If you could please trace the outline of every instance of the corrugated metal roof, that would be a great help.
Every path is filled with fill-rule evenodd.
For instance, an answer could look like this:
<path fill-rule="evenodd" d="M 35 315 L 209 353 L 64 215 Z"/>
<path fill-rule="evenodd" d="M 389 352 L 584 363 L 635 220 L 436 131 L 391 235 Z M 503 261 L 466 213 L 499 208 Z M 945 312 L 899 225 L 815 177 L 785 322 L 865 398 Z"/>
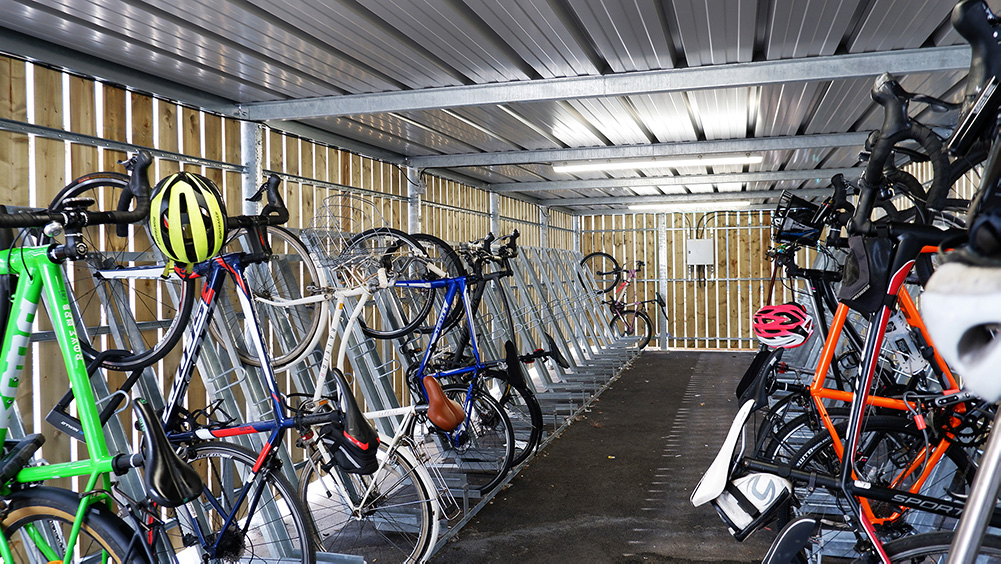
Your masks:
<path fill-rule="evenodd" d="M 758 70 L 745 70 L 744 63 L 776 62 L 769 72 L 781 74 L 781 63 L 852 54 L 886 54 L 908 49 L 934 49 L 964 43 L 949 25 L 951 0 L 506 0 L 311 0 L 0 0 L 1 26 L 19 33 L 5 33 L 4 50 L 70 68 L 85 55 L 110 64 L 105 77 L 148 91 L 170 84 L 236 104 L 398 92 L 402 95 L 467 86 L 491 87 L 539 83 L 539 96 L 477 103 L 457 94 L 454 107 L 412 107 L 390 112 L 304 117 L 300 121 L 356 144 L 407 158 L 462 154 L 477 158 L 468 166 L 451 168 L 450 173 L 479 184 L 643 177 L 663 174 L 662 170 L 567 175 L 553 172 L 547 161 L 508 159 L 517 152 L 581 148 L 638 147 L 659 144 L 756 139 L 867 131 L 880 125 L 881 114 L 867 95 L 874 77 L 841 77 L 753 85 Z M 706 183 L 704 177 L 692 186 L 660 185 L 652 177 L 648 186 L 537 190 L 524 194 L 549 204 L 563 199 L 815 187 L 815 180 Z M 767 151 L 761 165 L 683 169 L 680 173 L 760 172 L 853 167 L 859 146 Z M 649 86 L 625 95 L 575 95 L 560 78 L 642 77 L 644 72 L 660 72 Z M 903 87 L 952 100 L 960 97 L 966 72 L 954 68 L 901 75 Z M 718 69 L 742 84 L 695 90 L 673 82 L 672 69 Z M 925 123 L 947 127 L 956 120 L 955 112 L 938 114 L 916 104 L 912 113 Z M 55 61 L 48 45 L 67 49 L 77 56 Z"/>

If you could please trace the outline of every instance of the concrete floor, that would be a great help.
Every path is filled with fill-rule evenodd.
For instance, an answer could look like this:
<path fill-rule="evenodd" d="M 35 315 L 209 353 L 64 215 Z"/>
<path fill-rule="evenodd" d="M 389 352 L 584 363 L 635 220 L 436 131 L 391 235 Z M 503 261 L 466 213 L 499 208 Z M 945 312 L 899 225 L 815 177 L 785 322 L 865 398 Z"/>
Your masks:
<path fill-rule="evenodd" d="M 592 409 L 541 453 L 433 558 L 432 563 L 505 562 L 533 563 L 574 562 L 759 562 L 770 544 L 772 532 L 761 530 L 742 543 L 735 541 L 710 505 L 692 508 L 688 497 L 716 454 L 737 409 L 734 387 L 753 357 L 751 352 L 645 352 L 598 400 Z"/>

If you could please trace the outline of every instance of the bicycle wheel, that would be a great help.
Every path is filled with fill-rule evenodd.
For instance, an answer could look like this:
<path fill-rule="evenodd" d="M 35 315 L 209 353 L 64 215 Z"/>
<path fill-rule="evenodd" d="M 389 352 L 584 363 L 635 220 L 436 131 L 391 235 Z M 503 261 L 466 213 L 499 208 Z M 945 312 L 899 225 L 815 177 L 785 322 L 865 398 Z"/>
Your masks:
<path fill-rule="evenodd" d="M 653 326 L 651 321 L 646 313 L 642 311 L 630 310 L 626 310 L 619 314 L 615 315 L 610 322 L 614 335 L 619 338 L 630 338 L 636 340 L 630 347 L 642 350 L 648 345 L 652 338 L 653 332 Z"/>
<path fill-rule="evenodd" d="M 901 474 L 925 447 L 924 436 L 910 420 L 899 417 L 877 416 L 868 419 L 859 441 L 858 467 L 856 471 L 861 479 L 876 485 L 901 489 L 909 489 L 920 472 L 912 472 L 901 479 Z M 832 516 L 822 521 L 826 532 L 826 555 L 843 556 L 835 546 L 849 552 L 853 550 L 856 534 L 846 526 L 843 516 L 846 509 L 842 492 L 819 488 L 811 488 L 806 484 L 794 484 L 794 495 L 800 503 L 799 513 Z M 932 476 L 920 489 L 920 493 L 931 496 L 962 496 L 968 493 L 974 471 L 973 463 L 962 449 L 953 444 L 938 464 Z M 955 519 L 921 513 L 916 510 L 904 510 L 901 516 L 889 521 L 893 515 L 901 512 L 903 508 L 896 505 L 870 500 L 869 504 L 876 518 L 885 521 L 880 529 L 891 536 L 901 531 L 927 532 L 954 526 Z M 836 476 L 840 474 L 840 462 L 834 450 L 832 437 L 822 433 L 806 444 L 792 461 L 794 468 Z M 838 427 L 839 436 L 845 436 L 846 423 Z"/>
<path fill-rule="evenodd" d="M 165 510 L 168 522 L 176 521 L 176 525 L 165 530 L 170 542 L 180 556 L 198 561 L 206 551 L 214 551 L 210 562 L 232 562 L 259 563 L 272 562 L 279 558 L 310 564 L 316 561 L 313 529 L 309 515 L 302 505 L 295 489 L 278 470 L 266 463 L 255 476 L 253 472 L 257 455 L 244 447 L 220 442 L 204 442 L 182 449 L 182 456 L 195 467 L 202 470 L 206 491 L 201 498 L 177 508 Z M 215 548 L 207 549 L 199 543 L 199 535 Z M 246 497 L 238 496 L 252 476 Z M 226 531 L 221 530 L 230 514 L 234 517 Z M 247 513 L 255 497 L 259 497 L 252 515 Z"/>
<path fill-rule="evenodd" d="M 427 281 L 439 278 L 428 266 L 430 259 L 422 244 L 402 231 L 390 228 L 377 228 L 362 233 L 354 237 L 337 259 L 339 265 L 335 270 L 342 285 L 348 288 L 355 288 L 361 285 L 377 283 L 382 271 L 390 282 L 398 280 Z M 400 337 L 409 333 L 425 320 L 434 303 L 435 289 L 392 285 L 375 292 L 360 319 L 361 328 L 366 335 L 384 339 Z"/>
<path fill-rule="evenodd" d="M 429 556 L 437 537 L 436 489 L 427 473 L 408 450 L 394 449 L 391 453 L 387 445 L 382 444 L 378 453 L 380 468 L 371 475 L 350 474 L 340 471 L 335 465 L 329 473 L 319 468 L 314 457 L 308 460 L 299 478 L 299 496 L 305 506 L 310 508 L 317 532 L 317 546 L 320 551 L 361 556 L 370 562 L 422 562 Z"/>
<path fill-rule="evenodd" d="M 68 263 L 67 269 L 72 307 L 79 311 L 88 327 L 108 327 L 106 331 L 90 335 L 97 338 L 92 344 L 83 339 L 81 345 L 86 359 L 93 360 L 103 350 L 130 348 L 103 360 L 100 365 L 106 369 L 128 372 L 149 366 L 164 357 L 180 340 L 187 325 L 195 298 L 195 281 L 162 277 L 165 260 L 150 238 L 144 225 L 115 226 L 95 225 L 82 229 L 82 240 L 88 247 L 86 260 Z M 54 199 L 49 208 L 57 208 L 68 198 L 89 197 L 97 201 L 91 210 L 116 211 L 124 189 L 128 188 L 129 176 L 117 173 L 99 173 L 84 176 L 71 182 Z M 157 266 L 141 278 L 131 275 L 127 269 Z"/>
<path fill-rule="evenodd" d="M 621 269 L 615 258 L 608 254 L 603 252 L 594 252 L 587 255 L 581 259 L 580 264 L 584 270 L 585 274 L 589 272 L 593 277 L 594 288 L 597 294 L 603 294 L 612 290 L 621 281 Z M 586 289 L 589 285 L 582 279 L 581 282 Z"/>
<path fill-rule="evenodd" d="M 531 454 L 535 452 L 541 442 L 544 425 L 542 409 L 535 394 L 528 388 L 516 387 L 500 379 L 491 379 L 494 383 L 488 386 L 491 395 L 503 409 L 510 420 L 514 433 L 515 451 L 511 466 L 516 466 L 526 460 Z"/>
<path fill-rule="evenodd" d="M 784 424 L 767 439 L 762 449 L 761 459 L 775 463 L 788 463 L 802 450 L 804 446 L 820 433 L 827 434 L 826 429 L 819 423 L 817 414 L 812 413 L 801 414 Z M 846 420 L 849 414 L 849 408 L 828 408 L 828 412 L 834 423 L 838 424 Z"/>
<path fill-rule="evenodd" d="M 6 498 L 7 504 L 0 526 L 14 556 L 14 564 L 23 564 L 54 561 L 64 557 L 67 548 L 66 541 L 70 536 L 80 502 L 80 495 L 67 490 L 45 486 L 41 486 L 13 493 Z M 84 517 L 78 538 L 74 546 L 74 562 L 102 562 L 102 557 L 107 557 L 109 562 L 122 563 L 148 563 L 146 555 L 138 545 L 129 553 L 130 544 L 135 536 L 135 531 L 104 505 L 98 504 L 89 507 Z"/>
<path fill-rule="evenodd" d="M 954 533 L 950 532 L 935 532 L 914 535 L 901 538 L 884 544 L 883 547 L 892 562 L 897 563 L 932 563 L 945 562 L 950 548 Z M 1001 538 L 993 535 L 985 535 L 975 562 L 979 564 L 996 563 L 1001 563 Z"/>
<path fill-rule="evenodd" d="M 432 429 L 420 438 L 431 457 L 430 464 L 437 467 L 449 486 L 461 491 L 465 486 L 484 495 L 497 486 L 506 476 L 511 467 L 515 449 L 515 439 L 511 422 L 505 412 L 491 396 L 476 389 L 469 405 L 465 405 L 469 386 L 462 384 L 443 385 L 444 394 L 466 408 L 466 420 L 459 429 L 451 433 L 445 433 Z"/>
<path fill-rule="evenodd" d="M 429 256 L 431 263 L 443 271 L 447 277 L 452 278 L 464 277 L 468 274 L 459 256 L 449 244 L 437 237 L 428 234 L 418 233 L 411 236 L 422 244 Z M 443 331 L 448 331 L 458 323 L 464 315 L 464 304 L 460 296 L 454 302 L 443 326 Z M 436 301 L 439 307 L 431 309 L 430 314 L 417 330 L 424 332 L 430 332 L 434 327 L 436 320 L 436 316 L 434 312 L 439 311 L 443 303 L 443 292 L 437 292 Z M 430 274 L 441 277 L 441 274 L 432 271 Z"/>
<path fill-rule="evenodd" d="M 267 262 L 247 265 L 244 272 L 260 329 L 271 357 L 271 364 L 277 370 L 287 369 L 315 349 L 321 337 L 320 324 L 326 319 L 328 304 L 326 300 L 305 304 L 282 306 L 266 303 L 262 300 L 276 301 L 293 300 L 312 295 L 325 284 L 306 248 L 296 235 L 283 227 L 267 226 L 265 232 L 273 253 Z M 233 285 L 227 284 L 217 298 L 216 315 L 219 323 L 209 324 L 213 337 L 220 341 L 217 327 L 229 328 L 237 352 L 242 361 L 254 366 L 260 366 L 260 360 L 244 327 L 245 318 Z M 249 251 L 248 232 L 243 228 L 230 235 L 220 254 Z"/>

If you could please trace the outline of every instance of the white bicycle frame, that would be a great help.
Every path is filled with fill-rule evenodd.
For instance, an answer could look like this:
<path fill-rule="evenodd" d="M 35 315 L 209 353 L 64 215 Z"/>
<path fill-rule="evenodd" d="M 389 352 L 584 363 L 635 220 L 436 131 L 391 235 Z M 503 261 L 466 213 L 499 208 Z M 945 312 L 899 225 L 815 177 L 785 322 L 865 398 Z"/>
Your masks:
<path fill-rule="evenodd" d="M 271 300 L 256 298 L 263 303 L 281 307 L 287 307 L 333 299 L 334 305 L 328 312 L 328 336 L 312 400 L 319 405 L 322 401 L 326 384 L 324 376 L 331 367 L 334 345 L 338 337 L 336 329 L 340 325 L 347 299 L 356 296 L 357 302 L 348 317 L 337 355 L 337 370 L 343 374 L 349 336 L 375 290 L 391 288 L 393 283 L 387 279 L 385 269 L 380 269 L 377 283 L 374 288 L 365 285 L 350 289 L 331 288 L 320 274 L 323 287 L 317 295 L 293 300 Z M 380 441 L 387 446 L 389 454 L 398 453 L 411 463 L 427 491 L 433 497 L 435 514 L 432 525 L 433 538 L 437 539 L 441 517 L 451 518 L 458 505 L 446 486 L 443 478 L 436 469 L 430 469 L 421 461 L 429 458 L 416 453 L 419 448 L 412 439 L 417 417 L 416 406 L 412 401 L 409 406 L 365 412 L 364 416 L 371 421 L 386 418 L 403 418 L 396 426 L 392 438 L 380 432 Z M 363 506 L 376 492 L 374 487 L 378 480 L 370 480 L 358 505 L 352 503 L 349 496 L 344 497 L 354 511 Z M 347 490 L 340 474 L 334 471 L 333 475 L 342 492 Z M 383 469 L 387 458 L 383 458 L 373 476 L 377 476 Z M 327 463 L 329 455 L 324 449 L 317 449 Z"/>

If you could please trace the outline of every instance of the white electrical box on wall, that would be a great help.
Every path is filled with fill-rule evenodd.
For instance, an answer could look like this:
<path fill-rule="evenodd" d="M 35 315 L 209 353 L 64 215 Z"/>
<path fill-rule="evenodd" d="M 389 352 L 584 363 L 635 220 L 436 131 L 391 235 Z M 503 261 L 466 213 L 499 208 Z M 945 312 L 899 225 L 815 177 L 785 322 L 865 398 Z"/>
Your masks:
<path fill-rule="evenodd" d="M 688 266 L 711 266 L 715 264 L 714 239 L 688 239 L 686 242 L 686 260 Z"/>

